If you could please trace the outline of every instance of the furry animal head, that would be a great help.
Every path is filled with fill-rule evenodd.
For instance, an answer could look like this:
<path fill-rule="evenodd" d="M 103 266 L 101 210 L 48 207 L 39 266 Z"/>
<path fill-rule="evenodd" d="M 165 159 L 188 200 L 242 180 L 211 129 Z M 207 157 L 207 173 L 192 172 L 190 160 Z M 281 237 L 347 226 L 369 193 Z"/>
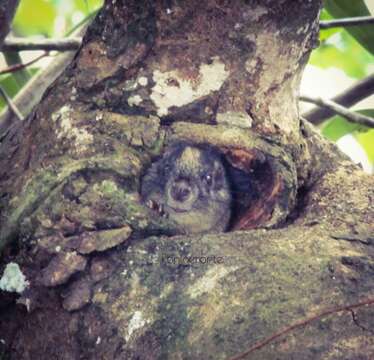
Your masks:
<path fill-rule="evenodd" d="M 161 159 L 154 163 L 144 176 L 141 188 L 141 195 L 148 206 L 156 210 L 162 215 L 169 217 L 176 225 L 178 231 L 185 233 L 222 232 L 227 228 L 231 213 L 231 193 L 225 167 L 220 153 L 210 146 L 185 143 L 176 143 L 167 148 Z"/>

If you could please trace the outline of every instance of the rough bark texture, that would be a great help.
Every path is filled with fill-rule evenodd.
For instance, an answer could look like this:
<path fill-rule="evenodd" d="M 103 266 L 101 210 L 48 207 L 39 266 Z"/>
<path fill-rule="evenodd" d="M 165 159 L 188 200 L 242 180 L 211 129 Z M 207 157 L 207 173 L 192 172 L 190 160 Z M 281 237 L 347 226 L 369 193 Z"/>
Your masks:
<path fill-rule="evenodd" d="M 243 351 L 255 342 L 294 322 L 333 306 L 350 304 L 374 296 L 373 178 L 363 173 L 298 117 L 297 95 L 300 76 L 317 36 L 318 1 L 134 1 L 108 1 L 86 35 L 83 46 L 70 66 L 45 95 L 35 112 L 25 123 L 9 132 L 0 147 L 1 215 L 0 245 L 3 249 L 3 263 L 18 262 L 31 284 L 14 305 L 16 297 L 1 293 L 1 328 L 3 352 L 13 359 L 225 359 Z M 145 170 L 170 141 L 187 140 L 198 143 L 209 143 L 219 148 L 233 167 L 252 173 L 258 194 L 234 215 L 231 232 L 196 236 L 175 235 L 169 222 L 154 216 L 139 200 L 139 181 Z M 251 355 L 255 359 L 371 359 L 374 352 L 374 311 L 372 307 L 363 307 L 317 320 Z"/>
<path fill-rule="evenodd" d="M 20 0 L 2 0 L 0 3 L 0 49 L 2 45 L 5 38 L 9 32 L 10 28 L 10 25 L 17 8 L 19 1 Z"/>

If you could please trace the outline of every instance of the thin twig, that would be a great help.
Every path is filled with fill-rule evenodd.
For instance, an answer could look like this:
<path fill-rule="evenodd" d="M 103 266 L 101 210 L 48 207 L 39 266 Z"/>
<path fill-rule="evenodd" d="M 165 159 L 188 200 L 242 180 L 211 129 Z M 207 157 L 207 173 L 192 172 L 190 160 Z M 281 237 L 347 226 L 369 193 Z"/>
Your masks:
<path fill-rule="evenodd" d="M 330 100 L 316 97 L 304 96 L 299 96 L 300 101 L 312 103 L 319 106 L 328 108 L 337 114 L 345 117 L 348 121 L 370 127 L 374 127 L 374 119 L 368 116 L 357 113 L 350 110 Z"/>
<path fill-rule="evenodd" d="M 17 118 L 21 121 L 25 120 L 24 119 L 23 115 L 21 113 L 14 104 L 11 99 L 2 87 L 0 87 L 0 93 L 6 102 L 8 106 Z"/>
<path fill-rule="evenodd" d="M 4 43 L 1 49 L 3 51 L 21 51 L 30 50 L 61 51 L 74 51 L 78 49 L 81 44 L 82 38 L 76 38 L 46 39 L 41 39 L 33 40 L 35 39 L 17 38 L 9 38 L 5 39 Z"/>
<path fill-rule="evenodd" d="M 27 67 L 13 73 L 13 78 L 18 88 L 22 88 L 31 78 L 32 76 L 28 70 Z M 2 53 L 7 66 L 7 68 L 23 63 L 23 61 L 21 57 L 19 52 L 6 51 Z"/>
<path fill-rule="evenodd" d="M 27 67 L 35 63 L 41 59 L 49 55 L 48 51 L 47 53 L 46 51 L 45 53 L 26 63 L 22 63 L 16 64 L 0 71 L 0 75 L 8 73 L 12 73 L 18 71 Z"/>
<path fill-rule="evenodd" d="M 374 24 L 374 17 L 372 16 L 362 16 L 360 17 L 344 18 L 331 20 L 321 21 L 320 22 L 320 29 L 327 29 L 337 27 L 357 26 L 362 25 Z"/>
<path fill-rule="evenodd" d="M 41 100 L 42 95 L 49 85 L 57 78 L 73 59 L 75 52 L 67 51 L 58 54 L 56 58 L 48 64 L 48 66 L 37 73 L 17 94 L 13 99 L 13 101 L 26 118 L 32 110 Z M 0 136 L 7 131 L 6 129 L 12 124 L 16 117 L 12 113 L 8 107 L 1 112 L 0 113 Z M 87 22 L 72 34 L 72 37 L 81 38 L 84 34 L 87 27 Z"/>
<path fill-rule="evenodd" d="M 318 314 L 297 322 L 290 326 L 286 327 L 286 328 L 259 342 L 244 352 L 233 357 L 229 358 L 229 360 L 242 360 L 255 351 L 260 349 L 272 342 L 276 339 L 283 335 L 287 334 L 293 330 L 297 328 L 302 327 L 314 321 L 330 315 L 344 311 L 351 311 L 352 309 L 359 308 L 365 306 L 374 304 L 374 297 L 355 304 L 348 305 L 337 307 L 330 309 L 324 311 Z"/>
<path fill-rule="evenodd" d="M 79 22 L 72 28 L 66 33 L 65 33 L 64 37 L 69 37 L 75 33 L 82 25 L 84 25 L 91 20 L 97 15 L 101 8 L 98 9 L 94 11 L 89 14 Z"/>
<path fill-rule="evenodd" d="M 374 94 L 374 74 L 359 81 L 332 99 L 331 100 L 336 103 L 345 107 L 350 107 L 362 100 L 373 94 Z M 305 118 L 310 122 L 316 125 L 320 124 L 327 119 L 333 116 L 335 113 L 329 109 L 325 107 L 321 108 L 315 108 L 301 115 Z"/>

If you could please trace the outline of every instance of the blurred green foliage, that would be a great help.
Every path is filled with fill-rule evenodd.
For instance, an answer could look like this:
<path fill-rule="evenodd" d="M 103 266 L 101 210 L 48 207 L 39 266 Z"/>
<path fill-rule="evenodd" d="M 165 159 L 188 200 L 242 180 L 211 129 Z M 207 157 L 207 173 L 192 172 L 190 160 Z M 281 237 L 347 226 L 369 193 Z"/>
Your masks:
<path fill-rule="evenodd" d="M 320 45 L 318 49 L 312 52 L 309 63 L 316 66 L 327 69 L 328 68 L 335 67 L 344 71 L 348 76 L 359 79 L 368 75 L 372 70 L 372 66 L 374 62 L 374 56 L 367 51 L 345 30 L 336 28 L 334 29 L 321 30 L 321 34 Z M 329 31 L 329 35 L 324 33 Z"/>
<path fill-rule="evenodd" d="M 103 0 L 21 0 L 12 24 L 12 31 L 16 36 L 27 37 L 32 36 L 47 37 L 60 37 L 68 34 L 78 25 L 83 21 L 91 17 L 103 4 Z M 14 97 L 21 88 L 23 84 L 16 80 L 15 72 L 8 74 L 0 75 L 0 85 L 7 93 L 10 97 Z M 37 66 L 32 66 L 26 69 L 30 74 L 34 74 L 39 70 Z M 5 104 L 4 98 L 0 97 L 0 111 L 4 108 Z"/>
<path fill-rule="evenodd" d="M 12 99 L 17 93 L 20 89 L 19 83 L 13 74 L 3 74 L 5 75 L 0 75 L 0 85 L 6 92 Z M 0 113 L 6 104 L 4 100 L 0 95 Z M 34 75 L 39 69 L 34 67 L 35 68 L 28 68 L 30 75 Z"/>
<path fill-rule="evenodd" d="M 328 68 L 335 67 L 345 72 L 347 76 L 354 78 L 358 80 L 363 78 L 373 73 L 374 69 L 374 25 L 365 25 L 352 27 L 328 29 L 320 31 L 320 47 L 311 53 L 310 64 L 326 69 Z M 364 126 L 353 124 L 349 122 L 341 116 L 335 116 L 328 120 L 321 126 L 322 134 L 333 141 L 337 141 L 343 136 L 350 134 L 358 141 L 365 151 L 370 161 L 374 167 L 374 131 Z M 324 8 L 321 13 L 321 20 L 328 20 L 334 18 L 342 18 L 371 15 L 363 0 L 324 0 Z M 359 112 L 369 116 L 374 117 L 374 109 L 366 109 Z"/>
<path fill-rule="evenodd" d="M 356 124 L 349 122 L 341 116 L 335 116 L 324 123 L 322 130 L 322 134 L 328 138 L 333 141 L 337 141 L 343 136 L 351 133 L 364 149 L 370 162 L 374 165 L 374 130 L 362 125 Z M 368 109 L 359 111 L 357 112 L 374 118 L 374 109 Z"/>
<path fill-rule="evenodd" d="M 13 22 L 13 31 L 20 36 L 26 36 L 40 34 L 47 36 L 52 36 L 54 32 L 54 25 L 57 14 L 57 10 L 53 3 L 42 0 L 25 0 L 20 2 L 16 15 Z"/>
<path fill-rule="evenodd" d="M 103 0 L 21 0 L 13 22 L 13 31 L 19 36 L 42 35 L 49 37 L 61 37 L 61 35 L 66 33 L 75 25 L 84 18 L 102 6 Z"/>
<path fill-rule="evenodd" d="M 371 15 L 364 1 L 362 0 L 325 0 L 324 4 L 324 8 L 328 11 L 329 14 L 336 18 L 342 18 Z M 365 25 L 361 26 L 346 27 L 346 30 L 366 49 L 372 54 L 374 54 L 374 44 L 373 29 L 372 25 Z"/>
<path fill-rule="evenodd" d="M 364 149 L 366 153 L 371 164 L 374 164 L 374 129 L 371 129 L 364 132 L 356 132 L 355 135 L 356 138 Z M 372 110 L 371 109 L 372 115 L 373 116 L 374 115 L 374 111 Z"/>

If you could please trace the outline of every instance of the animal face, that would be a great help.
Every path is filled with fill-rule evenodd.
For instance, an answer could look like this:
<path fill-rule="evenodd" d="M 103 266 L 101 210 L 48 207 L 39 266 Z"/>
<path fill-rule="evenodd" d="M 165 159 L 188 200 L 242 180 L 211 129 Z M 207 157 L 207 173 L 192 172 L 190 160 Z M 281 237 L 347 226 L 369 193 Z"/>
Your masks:
<path fill-rule="evenodd" d="M 216 232 L 223 231 L 227 226 L 231 211 L 231 195 L 225 169 L 222 162 L 220 154 L 211 147 L 185 144 L 177 144 L 167 149 L 163 157 L 151 167 L 144 178 L 142 186 L 142 195 L 151 207 L 158 209 L 160 213 L 172 219 L 181 231 L 187 233 L 206 232 L 211 231 Z"/>

